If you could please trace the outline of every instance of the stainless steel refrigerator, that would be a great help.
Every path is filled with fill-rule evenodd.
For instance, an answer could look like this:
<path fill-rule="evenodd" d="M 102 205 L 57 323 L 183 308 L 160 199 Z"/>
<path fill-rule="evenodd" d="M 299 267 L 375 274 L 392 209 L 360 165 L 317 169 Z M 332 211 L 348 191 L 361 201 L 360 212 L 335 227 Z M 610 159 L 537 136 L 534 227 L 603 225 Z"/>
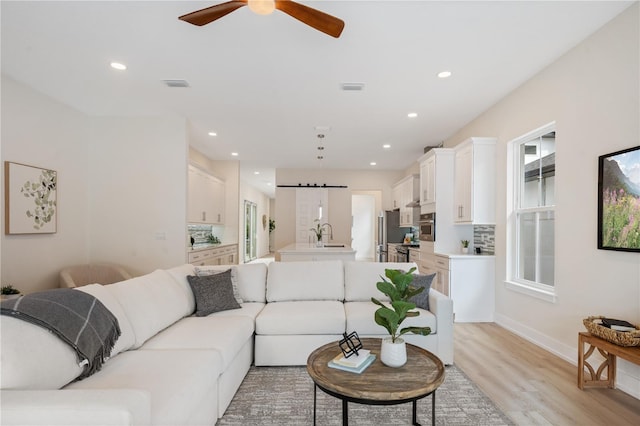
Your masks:
<path fill-rule="evenodd" d="M 387 247 L 387 243 L 402 243 L 404 239 L 405 234 L 411 232 L 411 227 L 399 227 L 400 212 L 396 210 L 397 211 L 382 211 L 378 217 L 377 230 L 376 255 L 377 254 L 377 262 L 386 262 L 388 258 Z"/>

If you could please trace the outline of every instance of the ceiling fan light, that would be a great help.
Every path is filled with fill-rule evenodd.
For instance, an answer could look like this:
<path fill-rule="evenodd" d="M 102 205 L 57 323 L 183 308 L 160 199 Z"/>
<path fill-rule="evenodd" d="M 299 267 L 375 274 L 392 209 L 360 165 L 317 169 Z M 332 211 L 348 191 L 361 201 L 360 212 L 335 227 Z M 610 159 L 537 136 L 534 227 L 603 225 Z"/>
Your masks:
<path fill-rule="evenodd" d="M 250 10 L 257 14 L 262 15 L 267 15 L 272 13 L 275 9 L 275 0 L 248 0 L 248 6 Z"/>

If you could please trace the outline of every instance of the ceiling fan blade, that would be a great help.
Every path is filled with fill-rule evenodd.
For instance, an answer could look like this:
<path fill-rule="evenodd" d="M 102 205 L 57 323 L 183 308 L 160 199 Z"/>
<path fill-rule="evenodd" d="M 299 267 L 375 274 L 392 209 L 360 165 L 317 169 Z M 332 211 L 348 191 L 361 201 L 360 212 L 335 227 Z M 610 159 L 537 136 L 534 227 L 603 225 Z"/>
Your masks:
<path fill-rule="evenodd" d="M 324 33 L 336 38 L 340 36 L 345 24 L 341 19 L 332 16 L 320 11 L 290 0 L 276 0 L 276 9 L 277 9 L 306 24 Z"/>
<path fill-rule="evenodd" d="M 192 12 L 179 17 L 179 19 L 197 26 L 202 26 L 210 23 L 232 12 L 241 7 L 246 5 L 248 0 L 233 0 L 235 1 L 230 1 Z"/>

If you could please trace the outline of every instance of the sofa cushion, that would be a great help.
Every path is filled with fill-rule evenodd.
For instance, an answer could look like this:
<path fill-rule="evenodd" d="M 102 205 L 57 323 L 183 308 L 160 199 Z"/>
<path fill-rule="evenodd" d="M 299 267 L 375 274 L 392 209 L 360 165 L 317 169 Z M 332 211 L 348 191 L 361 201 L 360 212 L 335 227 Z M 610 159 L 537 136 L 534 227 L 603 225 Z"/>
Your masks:
<path fill-rule="evenodd" d="M 186 277 L 195 274 L 195 266 L 191 264 L 184 264 L 167 270 L 166 270 L 174 279 L 179 286 L 181 291 L 183 294 L 187 303 L 185 308 L 184 316 L 192 315 L 195 310 L 195 300 L 190 286 Z"/>
<path fill-rule="evenodd" d="M 303 262 L 273 262 L 269 264 L 267 279 L 267 302 L 326 300 L 342 301 L 344 297 L 344 272 L 342 260 L 333 261 Z"/>
<path fill-rule="evenodd" d="M 144 344 L 139 350 L 191 349 L 214 349 L 220 353 L 222 361 L 222 372 L 226 370 L 248 339 L 253 339 L 254 323 L 249 317 L 235 316 L 222 317 L 213 315 L 206 317 L 190 317 L 182 319 L 167 329 L 159 333 Z"/>
<path fill-rule="evenodd" d="M 133 346 L 135 342 L 135 335 L 131 324 L 118 300 L 106 289 L 104 285 L 98 284 L 91 284 L 75 288 L 75 290 L 87 293 L 95 297 L 117 318 L 121 333 L 112 350 L 110 356 L 112 357 L 123 351 L 127 350 Z"/>
<path fill-rule="evenodd" d="M 246 302 L 240 305 L 240 309 L 236 309 L 217 312 L 213 314 L 209 315 L 209 317 L 218 317 L 237 316 L 241 316 L 249 318 L 254 321 L 265 305 L 265 303 Z"/>
<path fill-rule="evenodd" d="M 436 274 L 435 273 L 431 274 L 416 274 L 413 279 L 412 286 L 417 287 L 421 287 L 425 289 L 422 292 L 410 299 L 415 303 L 417 307 L 425 310 L 429 310 L 429 294 L 432 282 Z"/>
<path fill-rule="evenodd" d="M 205 316 L 216 312 L 241 308 L 234 296 L 231 279 L 231 269 L 227 270 L 213 275 L 199 276 L 188 276 L 187 278 L 193 291 L 196 302 L 196 316 Z"/>
<path fill-rule="evenodd" d="M 84 368 L 80 367 L 76 353 L 72 347 L 43 327 L 9 316 L 1 315 L 0 320 L 0 350 L 0 364 L 1 369 L 0 382 L 2 389 L 58 389 L 72 381 L 82 373 Z"/>
<path fill-rule="evenodd" d="M 158 332 L 184 317 L 188 301 L 179 285 L 169 273 L 163 270 L 157 270 L 149 274 L 106 286 L 105 287 L 118 300 L 130 322 L 135 334 L 135 342 L 132 348 L 136 348 L 140 346 L 147 340 Z"/>
<path fill-rule="evenodd" d="M 260 335 L 302 335 L 325 334 L 341 334 L 345 332 L 345 313 L 342 301 L 297 301 L 295 302 L 276 302 L 267 304 L 256 319 L 256 333 Z"/>
<path fill-rule="evenodd" d="M 243 302 L 242 298 L 239 293 L 238 285 L 237 270 L 237 266 L 221 265 L 216 266 L 196 266 L 195 271 L 196 276 L 206 276 L 218 274 L 230 270 L 231 274 L 231 281 L 233 292 L 234 297 L 239 305 Z"/>
<path fill-rule="evenodd" d="M 238 265 L 237 269 L 238 273 L 238 287 L 240 295 L 244 302 L 251 302 L 266 303 L 267 264 L 261 263 L 256 263 L 254 264 L 246 264 Z"/>
<path fill-rule="evenodd" d="M 379 307 L 371 302 L 345 302 L 344 307 L 346 315 L 346 330 L 349 332 L 356 331 L 360 336 L 373 335 L 386 335 L 387 332 L 385 328 L 375 323 L 374 314 Z M 419 316 L 406 318 L 401 324 L 401 328 L 412 326 L 424 327 L 426 326 L 430 327 L 432 335 L 436 333 L 436 319 L 435 315 L 428 311 L 418 308 Z"/>
<path fill-rule="evenodd" d="M 390 300 L 387 296 L 378 290 L 376 286 L 377 282 L 383 281 L 381 277 L 385 277 L 385 269 L 399 269 L 407 271 L 414 267 L 418 266 L 414 263 L 369 262 L 363 262 L 347 261 L 344 266 L 345 301 L 370 301 L 372 296 L 382 301 Z"/>
<path fill-rule="evenodd" d="M 216 350 L 137 350 L 122 353 L 108 361 L 101 371 L 88 378 L 68 385 L 65 389 L 136 389 L 146 391 L 151 395 L 151 425 L 188 425 L 191 414 L 204 409 L 209 411 L 210 424 L 215 424 L 217 417 L 217 380 L 222 371 L 220 355 Z M 201 404 L 206 399 L 206 405 Z"/>

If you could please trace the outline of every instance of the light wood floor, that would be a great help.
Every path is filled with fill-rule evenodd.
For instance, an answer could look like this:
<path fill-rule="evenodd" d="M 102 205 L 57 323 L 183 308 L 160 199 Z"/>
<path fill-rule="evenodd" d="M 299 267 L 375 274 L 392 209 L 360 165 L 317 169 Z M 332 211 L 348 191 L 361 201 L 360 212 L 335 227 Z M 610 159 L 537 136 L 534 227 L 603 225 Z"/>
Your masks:
<path fill-rule="evenodd" d="M 593 388 L 582 391 L 577 386 L 577 367 L 493 323 L 478 323 L 474 324 L 456 323 L 454 327 L 454 363 L 462 370 L 518 425 L 601 425 L 605 426 L 640 425 L 640 401 L 619 390 Z"/>

